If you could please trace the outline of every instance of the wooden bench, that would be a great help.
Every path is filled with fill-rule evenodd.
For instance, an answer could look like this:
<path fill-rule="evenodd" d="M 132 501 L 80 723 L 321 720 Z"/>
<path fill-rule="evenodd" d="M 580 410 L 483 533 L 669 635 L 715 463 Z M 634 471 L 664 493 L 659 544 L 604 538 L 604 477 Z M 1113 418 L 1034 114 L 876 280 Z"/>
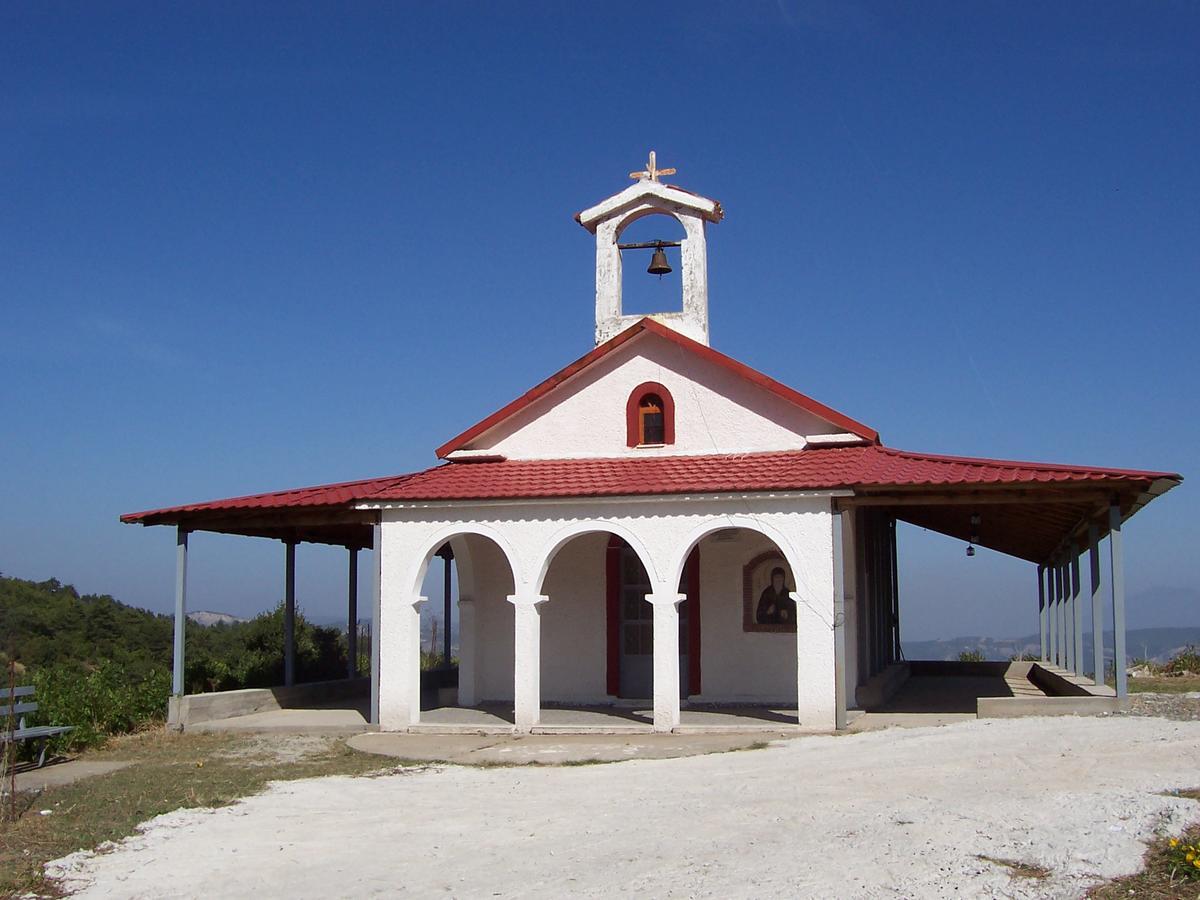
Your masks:
<path fill-rule="evenodd" d="M 12 731 L 0 730 L 0 743 L 5 743 L 29 740 L 37 741 L 39 745 L 37 767 L 44 766 L 48 738 L 73 730 L 73 726 L 26 726 L 25 714 L 37 712 L 38 704 L 32 700 L 36 689 L 32 686 L 17 687 L 11 694 L 6 690 L 0 689 L 0 729 L 5 728 L 11 716 L 19 716 L 17 727 Z"/>

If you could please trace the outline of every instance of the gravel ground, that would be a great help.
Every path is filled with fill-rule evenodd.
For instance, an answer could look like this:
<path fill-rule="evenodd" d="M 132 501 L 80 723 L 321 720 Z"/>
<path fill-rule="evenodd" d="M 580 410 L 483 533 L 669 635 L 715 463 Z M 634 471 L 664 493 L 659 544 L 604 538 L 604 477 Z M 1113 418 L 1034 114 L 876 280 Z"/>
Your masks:
<path fill-rule="evenodd" d="M 76 853 L 46 867 L 63 888 L 85 898 L 408 896 L 482 897 L 645 896 L 656 897 L 1080 897 L 1095 881 L 1138 870 L 1146 839 L 1200 819 L 1200 803 L 1164 794 L 1200 783 L 1200 723 L 1126 717 L 981 720 L 947 726 L 781 741 L 765 749 L 688 758 L 570 767 L 478 768 L 431 766 L 377 778 L 330 778 L 274 784 L 267 792 L 223 809 L 177 811 L 147 822 L 139 835 L 97 852 Z M 1024 878 L 982 856 L 1044 866 L 1048 878 Z"/>
<path fill-rule="evenodd" d="M 1125 716 L 1158 717 L 1182 721 L 1200 721 L 1200 693 L 1139 693 L 1130 695 L 1130 710 L 1117 714 Z"/>

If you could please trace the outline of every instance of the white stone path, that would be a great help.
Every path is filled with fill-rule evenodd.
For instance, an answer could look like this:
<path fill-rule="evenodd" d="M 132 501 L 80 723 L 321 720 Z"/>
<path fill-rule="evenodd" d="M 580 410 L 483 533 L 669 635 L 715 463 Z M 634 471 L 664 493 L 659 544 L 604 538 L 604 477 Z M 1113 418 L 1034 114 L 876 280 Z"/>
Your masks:
<path fill-rule="evenodd" d="M 755 750 L 688 758 L 560 768 L 427 768 L 379 778 L 332 778 L 277 784 L 266 793 L 225 809 L 175 812 L 148 822 L 142 833 L 107 852 L 75 854 L 49 866 L 67 888 L 86 898 L 414 896 L 479 897 L 645 896 L 657 897 L 1079 897 L 1093 880 L 1137 870 L 1147 839 L 1160 829 L 1172 834 L 1200 816 L 1200 803 L 1163 796 L 1162 790 L 1200 786 L 1200 723 L 1131 718 L 1100 719 L 1046 718 L 976 721 L 948 726 L 794 740 Z M 1045 881 L 1016 878 L 978 855 L 1037 863 L 1054 873 Z"/>

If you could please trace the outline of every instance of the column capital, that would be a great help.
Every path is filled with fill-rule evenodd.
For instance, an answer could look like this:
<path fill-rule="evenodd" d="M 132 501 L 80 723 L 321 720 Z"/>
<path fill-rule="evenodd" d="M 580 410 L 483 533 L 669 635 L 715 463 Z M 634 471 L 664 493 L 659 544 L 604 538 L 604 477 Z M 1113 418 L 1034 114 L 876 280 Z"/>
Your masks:
<path fill-rule="evenodd" d="M 505 599 L 517 607 L 536 607 L 548 601 L 550 597 L 530 592 L 523 592 L 510 595 Z"/>
<path fill-rule="evenodd" d="M 670 606 L 677 609 L 680 603 L 687 599 L 687 594 L 674 591 L 666 591 L 662 592 L 652 592 L 646 595 L 645 600 L 655 607 L 664 606 Z"/>

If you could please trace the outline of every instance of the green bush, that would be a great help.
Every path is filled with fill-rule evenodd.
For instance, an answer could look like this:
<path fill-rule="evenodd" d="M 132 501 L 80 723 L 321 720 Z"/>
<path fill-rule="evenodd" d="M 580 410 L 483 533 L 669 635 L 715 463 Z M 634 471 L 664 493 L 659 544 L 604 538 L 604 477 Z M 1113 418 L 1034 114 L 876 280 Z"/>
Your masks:
<path fill-rule="evenodd" d="M 1171 660 L 1162 667 L 1163 674 L 1174 675 L 1181 675 L 1185 673 L 1200 673 L 1200 652 L 1195 645 L 1188 645 L 1185 649 L 1176 654 Z"/>
<path fill-rule="evenodd" d="M 284 611 L 281 603 L 271 612 L 262 614 L 248 622 L 227 626 L 189 628 L 185 678 L 185 687 L 189 693 L 278 686 L 284 682 Z M 311 625 L 298 611 L 295 618 L 295 659 L 297 684 L 345 677 L 347 662 L 346 638 L 338 629 Z"/>
<path fill-rule="evenodd" d="M 963 650 L 958 655 L 957 660 L 961 662 L 981 662 L 985 661 L 985 657 L 984 653 L 978 650 Z"/>
<path fill-rule="evenodd" d="M 87 669 L 66 663 L 59 663 L 39 669 L 33 677 L 39 709 L 35 715 L 37 724 L 73 726 L 73 730 L 56 738 L 53 745 L 58 750 L 75 749 L 102 743 L 106 736 L 131 732 L 148 722 L 164 719 L 170 689 L 170 677 L 165 670 L 158 669 L 142 675 L 134 675 L 124 665 L 105 659 L 95 667 Z"/>

